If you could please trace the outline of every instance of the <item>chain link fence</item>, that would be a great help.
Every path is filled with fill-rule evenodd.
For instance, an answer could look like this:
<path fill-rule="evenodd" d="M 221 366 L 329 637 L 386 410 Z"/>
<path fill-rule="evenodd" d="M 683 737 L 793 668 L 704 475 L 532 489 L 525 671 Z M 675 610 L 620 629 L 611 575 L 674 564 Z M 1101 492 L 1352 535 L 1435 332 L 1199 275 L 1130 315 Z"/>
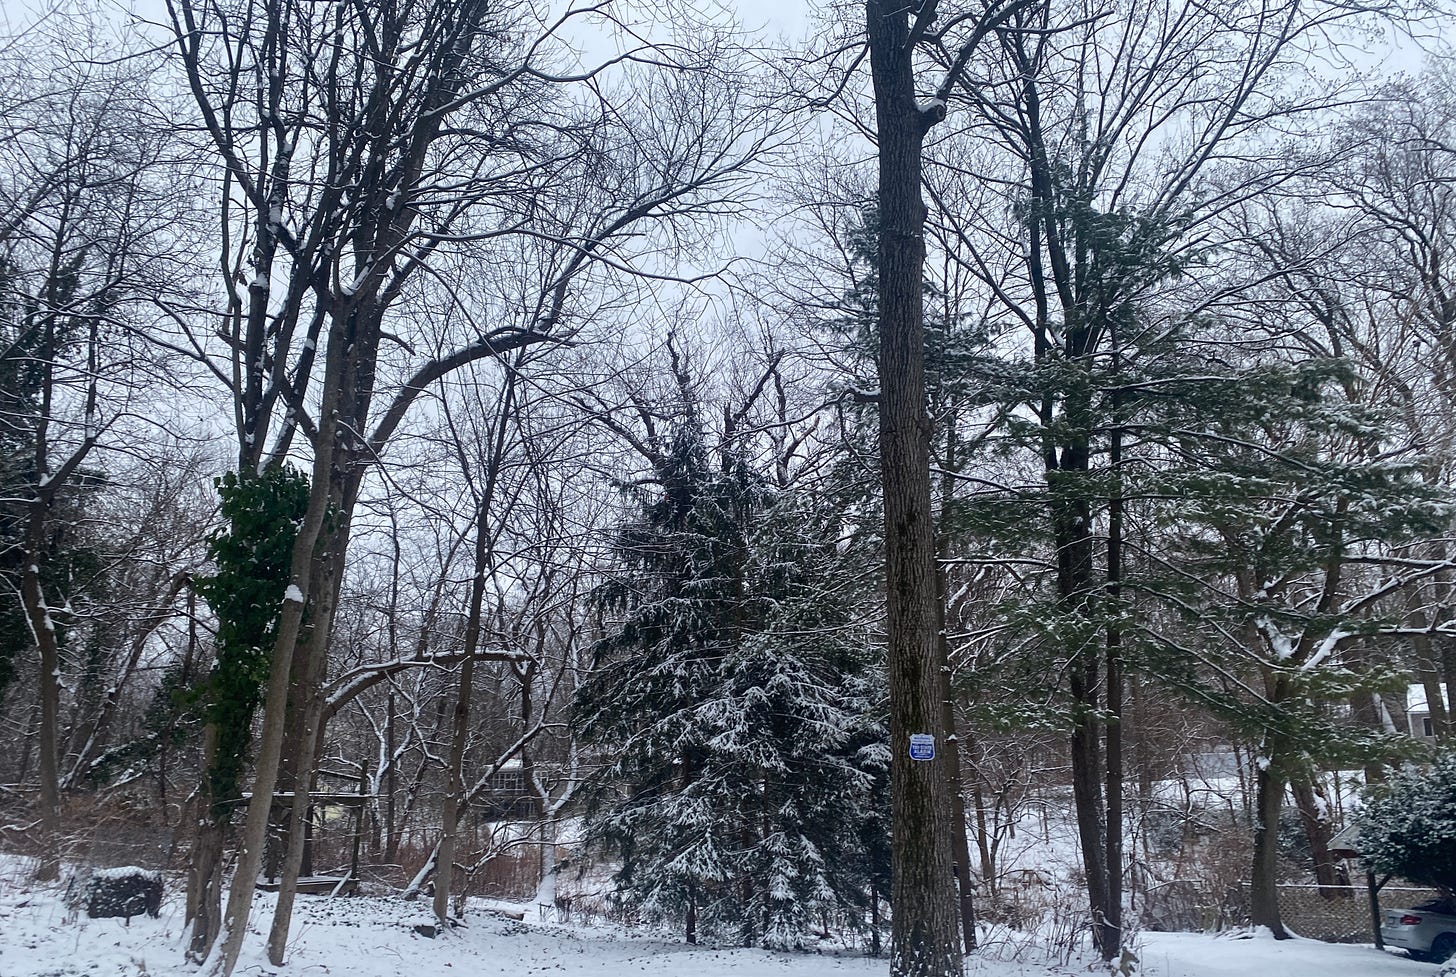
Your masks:
<path fill-rule="evenodd" d="M 1287 928 L 1303 937 L 1337 943 L 1372 943 L 1374 939 L 1368 891 L 1364 886 L 1341 887 L 1291 884 L 1279 885 L 1280 914 Z M 1386 886 L 1380 890 L 1379 899 L 1382 915 L 1386 909 L 1411 907 L 1437 897 L 1440 893 L 1430 888 Z M 1247 906 L 1248 886 L 1240 887 Z"/>

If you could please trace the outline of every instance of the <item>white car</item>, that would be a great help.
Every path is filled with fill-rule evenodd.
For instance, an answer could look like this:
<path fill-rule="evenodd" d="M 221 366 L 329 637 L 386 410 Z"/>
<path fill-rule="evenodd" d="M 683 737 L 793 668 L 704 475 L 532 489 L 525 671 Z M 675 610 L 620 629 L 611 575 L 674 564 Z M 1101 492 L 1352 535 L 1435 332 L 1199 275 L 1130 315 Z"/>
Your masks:
<path fill-rule="evenodd" d="M 1405 949 L 1411 957 L 1441 964 L 1456 954 L 1456 907 L 1448 900 L 1433 900 L 1412 908 L 1388 910 L 1380 932 L 1385 946 Z"/>

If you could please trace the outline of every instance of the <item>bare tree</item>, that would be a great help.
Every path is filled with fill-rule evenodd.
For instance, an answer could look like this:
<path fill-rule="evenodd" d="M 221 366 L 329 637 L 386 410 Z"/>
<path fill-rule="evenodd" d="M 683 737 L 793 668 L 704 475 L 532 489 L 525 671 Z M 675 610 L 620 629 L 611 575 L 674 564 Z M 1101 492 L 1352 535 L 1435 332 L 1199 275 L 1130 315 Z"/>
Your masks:
<path fill-rule="evenodd" d="M 223 333 L 231 338 L 231 368 L 213 368 L 236 392 L 241 465 L 262 462 L 270 409 L 285 408 L 270 451 L 280 458 L 302 431 L 313 450 L 312 490 L 281 609 L 251 807 L 224 927 L 228 932 L 218 969 L 229 972 L 237 958 L 280 762 L 292 780 L 295 821 L 305 808 L 322 706 L 319 694 L 352 519 L 363 481 L 424 389 L 470 362 L 569 337 L 578 281 L 599 271 L 630 270 L 633 254 L 620 248 L 647 222 L 679 227 L 695 210 L 717 211 L 768 134 L 743 96 L 720 97 L 734 89 L 718 49 L 673 48 L 668 73 L 657 85 L 651 113 L 616 127 L 631 116 L 611 108 L 602 70 L 561 68 L 560 26 L 587 10 L 573 8 L 555 23 L 534 24 L 527 8 L 423 1 L 377 10 L 342 4 L 179 2 L 169 5 L 179 58 L 213 147 L 247 223 L 246 295 L 233 286 Z M 435 351 L 405 369 L 392 393 L 382 394 L 386 348 L 414 346 L 386 326 L 405 323 L 419 273 L 503 237 L 547 243 L 526 313 L 493 325 L 464 310 L 471 333 L 460 346 L 421 336 Z M 281 961 L 302 839 L 291 838 L 269 952 Z M 575 102 L 562 93 L 573 85 L 598 101 Z M 321 388 L 308 389 L 322 368 Z"/>
<path fill-rule="evenodd" d="M 1121 946 L 1123 634 L 1118 624 L 1123 588 L 1127 398 L 1112 391 L 1140 354 L 1195 315 L 1234 314 L 1241 299 L 1254 309 L 1261 275 L 1223 274 L 1173 286 L 1186 259 L 1238 234 L 1221 223 L 1237 206 L 1323 164 L 1315 156 L 1279 150 L 1297 120 L 1336 110 L 1361 94 L 1306 54 L 1310 41 L 1355 25 L 1344 6 L 1272 3 L 1234 10 L 1139 5 L 1114 11 L 1098 3 L 1046 4 L 1022 7 L 973 60 L 950 101 L 968 103 L 974 123 L 940 141 L 926 170 L 935 208 L 933 235 L 940 247 L 980 280 L 992 322 L 1016 326 L 1045 383 L 1026 394 L 1022 408 L 1035 414 L 1041 437 L 1027 446 L 1043 464 L 1059 612 L 1064 614 L 1073 778 L 1095 941 L 1110 959 Z"/>
<path fill-rule="evenodd" d="M 103 64 L 102 53 L 58 48 L 35 60 L 26 99 L 10 110 L 4 193 L 18 205 L 1 236 L 5 317 L 0 362 L 7 374 L 5 416 L 7 490 L 18 496 L 13 514 L 16 587 L 37 658 L 40 711 L 39 743 L 40 801 L 44 853 L 37 875 L 54 879 L 59 867 L 58 835 L 61 812 L 60 725 L 63 633 L 68 625 L 64 574 L 59 580 L 50 565 L 64 552 L 68 508 L 73 516 L 104 481 L 102 456 L 131 439 L 143 425 L 137 413 L 152 379 L 150 354 L 141 339 L 150 324 L 141 296 L 159 282 L 161 197 L 152 170 L 161 140 L 133 132 L 135 118 L 145 115 L 144 92 L 132 67 L 121 60 Z M 45 40 L 49 32 L 37 28 L 27 40 Z"/>
<path fill-rule="evenodd" d="M 891 968 L 894 975 L 947 975 L 961 972 L 960 922 L 949 897 L 955 875 L 947 760 L 931 763 L 912 746 L 912 737 L 932 736 L 946 726 L 942 703 L 949 702 L 948 676 L 936 635 L 943 632 L 943 605 L 937 589 L 929 453 L 930 424 L 926 403 L 924 306 L 925 206 L 921 195 L 923 146 L 932 127 L 946 118 L 946 98 L 984 35 L 1014 10 L 1015 5 L 968 16 L 974 28 L 958 46 L 942 81 L 929 100 L 922 103 L 917 86 L 917 55 L 922 47 L 947 51 L 947 32 L 964 18 L 951 18 L 951 28 L 936 23 L 941 13 L 933 0 L 912 10 L 867 0 L 866 27 L 874 91 L 879 168 L 878 203 L 879 434 L 881 475 L 884 497 L 894 832 L 894 923 Z M 956 745 L 942 739 L 941 751 L 954 750 Z M 962 886 L 970 884 L 961 864 Z"/>

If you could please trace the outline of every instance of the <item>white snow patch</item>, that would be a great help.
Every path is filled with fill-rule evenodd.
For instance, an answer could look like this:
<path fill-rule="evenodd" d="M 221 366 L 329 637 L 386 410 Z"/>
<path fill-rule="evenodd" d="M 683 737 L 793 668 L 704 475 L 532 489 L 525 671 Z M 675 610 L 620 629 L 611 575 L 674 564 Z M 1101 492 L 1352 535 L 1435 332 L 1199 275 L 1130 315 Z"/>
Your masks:
<path fill-rule="evenodd" d="M 91 873 L 91 878 L 108 881 L 129 878 L 139 878 L 150 882 L 163 880 L 161 873 L 136 866 L 122 866 L 96 870 Z"/>
<path fill-rule="evenodd" d="M 547 923 L 537 905 L 499 905 L 471 899 L 463 928 L 429 939 L 415 927 L 434 927 L 427 902 L 375 897 L 331 898 L 312 896 L 297 900 L 285 974 L 362 977 L 522 977 L 533 974 L 580 977 L 881 977 L 888 972 L 887 960 L 807 945 L 808 952 L 786 953 L 708 945 L 689 947 L 675 934 L 643 935 L 606 923 L 567 926 Z M 195 977 L 207 971 L 183 960 L 186 930 L 181 884 L 171 884 L 159 918 L 69 920 L 62 886 L 33 884 L 28 860 L 0 854 L 0 973 L 8 977 L 49 977 L 84 974 L 88 977 Z M 1327 944 L 1306 940 L 1276 941 L 1262 933 L 1247 930 L 1236 937 L 1185 933 L 1142 933 L 1137 937 L 1138 974 L 1148 977 L 1330 977 L 1430 977 L 1438 968 L 1364 946 Z M 1050 977 L 1108 971 L 1079 956 L 1071 962 L 1029 950 L 1003 956 L 1009 932 L 998 928 L 968 962 L 967 973 L 976 977 Z M 261 934 L 250 933 L 236 972 L 239 976 L 276 973 L 267 963 Z M 276 894 L 259 892 L 252 917 L 264 927 L 272 915 Z M 524 913 L 521 923 L 507 918 L 492 907 Z"/>

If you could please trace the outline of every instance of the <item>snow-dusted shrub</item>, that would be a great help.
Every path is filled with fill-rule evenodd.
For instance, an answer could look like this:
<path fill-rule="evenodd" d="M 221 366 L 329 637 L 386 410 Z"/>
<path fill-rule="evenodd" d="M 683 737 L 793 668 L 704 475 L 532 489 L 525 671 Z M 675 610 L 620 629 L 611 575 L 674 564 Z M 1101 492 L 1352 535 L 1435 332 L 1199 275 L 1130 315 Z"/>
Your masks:
<path fill-rule="evenodd" d="M 1456 752 L 1446 751 L 1439 754 L 1427 770 L 1410 764 L 1384 785 L 1373 785 L 1367 792 L 1363 809 L 1357 814 L 1361 847 L 1366 861 L 1379 873 L 1390 873 L 1419 884 L 1432 886 L 1450 892 L 1456 889 Z"/>

